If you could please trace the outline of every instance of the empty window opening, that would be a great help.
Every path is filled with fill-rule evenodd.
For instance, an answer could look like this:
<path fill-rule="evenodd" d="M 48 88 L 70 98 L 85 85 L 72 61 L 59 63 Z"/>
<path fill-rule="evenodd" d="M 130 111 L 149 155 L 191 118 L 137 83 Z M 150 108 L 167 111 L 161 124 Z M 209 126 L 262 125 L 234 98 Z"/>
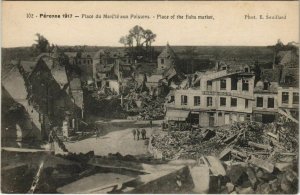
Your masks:
<path fill-rule="evenodd" d="M 170 99 L 171 102 L 174 102 L 175 100 L 175 96 L 173 94 Z"/>
<path fill-rule="evenodd" d="M 249 100 L 247 99 L 245 99 L 245 108 L 248 108 L 249 106 Z"/>
<path fill-rule="evenodd" d="M 182 95 L 181 98 L 181 105 L 187 105 L 187 96 L 186 95 Z"/>
<path fill-rule="evenodd" d="M 248 114 L 246 116 L 246 121 L 250 121 L 251 120 L 251 116 L 252 115 Z"/>
<path fill-rule="evenodd" d="M 220 97 L 220 106 L 226 106 L 226 98 L 224 97 Z"/>
<path fill-rule="evenodd" d="M 256 106 L 259 107 L 263 107 L 263 97 L 257 97 L 256 100 Z"/>
<path fill-rule="evenodd" d="M 268 90 L 269 88 L 269 83 L 268 82 L 264 82 L 263 90 Z"/>
<path fill-rule="evenodd" d="M 245 91 L 249 91 L 249 81 L 247 80 L 243 80 L 242 85 L 242 90 Z"/>
<path fill-rule="evenodd" d="M 268 98 L 268 108 L 274 108 L 274 98 Z"/>
<path fill-rule="evenodd" d="M 208 107 L 212 106 L 212 97 L 207 97 L 207 105 Z"/>
<path fill-rule="evenodd" d="M 212 90 L 212 81 L 207 81 L 207 90 L 210 90 L 208 91 Z"/>
<path fill-rule="evenodd" d="M 200 106 L 200 96 L 194 96 L 194 106 Z"/>
<path fill-rule="evenodd" d="M 226 80 L 225 79 L 221 79 L 220 82 L 220 89 L 222 90 L 226 90 Z"/>
<path fill-rule="evenodd" d="M 231 78 L 231 90 L 237 90 L 237 85 L 238 81 L 237 76 L 236 78 L 235 76 Z"/>
<path fill-rule="evenodd" d="M 231 107 L 237 107 L 237 98 L 231 98 Z"/>
<path fill-rule="evenodd" d="M 293 104 L 299 104 L 299 93 L 295 92 L 293 94 Z"/>
<path fill-rule="evenodd" d="M 282 103 L 288 103 L 289 101 L 289 93 L 287 92 L 282 92 Z"/>

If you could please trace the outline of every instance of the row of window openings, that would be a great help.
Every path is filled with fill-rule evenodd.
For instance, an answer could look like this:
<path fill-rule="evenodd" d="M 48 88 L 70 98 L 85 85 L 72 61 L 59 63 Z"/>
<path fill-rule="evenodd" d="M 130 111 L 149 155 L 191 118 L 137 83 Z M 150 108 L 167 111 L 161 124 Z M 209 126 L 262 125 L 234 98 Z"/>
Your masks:
<path fill-rule="evenodd" d="M 181 98 L 181 105 L 187 105 L 188 102 L 187 97 L 186 95 L 182 95 Z M 200 106 L 200 96 L 194 96 L 194 106 Z M 211 103 L 212 105 L 212 101 L 210 101 Z M 210 98 L 209 96 L 208 99 Z M 209 103 L 209 100 L 208 101 Z"/>
<path fill-rule="evenodd" d="M 256 107 L 263 107 L 263 97 L 257 97 L 256 100 Z M 267 108 L 274 108 L 274 98 L 268 98 L 267 104 Z"/>
<path fill-rule="evenodd" d="M 289 93 L 287 92 L 283 92 L 282 95 L 282 103 L 288 103 L 289 99 Z M 256 106 L 259 107 L 263 107 L 263 97 L 257 97 L 256 102 Z M 293 104 L 298 104 L 299 102 L 299 93 L 293 93 Z M 274 108 L 274 98 L 268 98 L 268 100 L 267 107 L 270 108 Z"/>
<path fill-rule="evenodd" d="M 283 92 L 282 95 L 282 103 L 288 103 L 289 97 L 289 93 L 287 92 Z M 274 102 L 274 98 L 268 98 L 267 108 L 274 108 L 275 103 Z M 263 107 L 263 97 L 257 97 L 256 102 L 256 106 L 259 107 Z M 293 93 L 293 104 L 298 104 L 299 102 L 299 93 Z M 181 105 L 187 105 L 188 100 L 186 95 L 182 95 L 181 98 Z M 194 96 L 194 106 L 200 106 L 200 96 Z M 231 98 L 231 107 L 236 107 L 237 105 L 237 98 Z M 226 98 L 222 97 L 220 99 L 220 106 L 226 106 Z M 207 106 L 212 106 L 212 97 L 207 97 Z M 248 101 L 246 98 L 245 103 L 245 108 L 248 108 Z"/>
<path fill-rule="evenodd" d="M 187 105 L 188 102 L 187 97 L 186 95 L 182 95 L 181 98 L 181 105 Z M 194 96 L 194 106 L 200 106 L 200 96 Z M 237 98 L 231 98 L 231 107 L 237 107 Z M 226 98 L 222 98 L 221 96 L 220 101 L 220 106 L 226 106 Z M 212 97 L 207 97 L 207 107 L 212 106 Z M 248 108 L 248 100 L 245 100 L 245 108 Z"/>
<path fill-rule="evenodd" d="M 288 104 L 289 102 L 289 92 L 282 92 L 282 103 L 284 104 Z M 299 104 L 299 93 L 295 92 L 293 94 L 293 100 L 292 98 L 293 104 Z"/>
<path fill-rule="evenodd" d="M 247 80 L 242 80 L 242 91 L 249 91 L 249 81 Z M 231 86 L 231 90 L 237 90 L 237 86 L 238 80 L 234 78 L 232 78 Z M 220 82 L 220 90 L 226 90 L 226 88 L 227 84 L 225 79 L 221 79 Z M 207 81 L 207 90 L 212 90 L 212 81 Z"/>

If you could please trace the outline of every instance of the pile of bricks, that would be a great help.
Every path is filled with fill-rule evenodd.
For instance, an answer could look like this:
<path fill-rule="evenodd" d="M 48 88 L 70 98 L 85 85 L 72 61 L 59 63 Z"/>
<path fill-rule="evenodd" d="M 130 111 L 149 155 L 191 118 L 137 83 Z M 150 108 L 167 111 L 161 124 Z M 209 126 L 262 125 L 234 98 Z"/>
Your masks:
<path fill-rule="evenodd" d="M 276 164 L 273 171 L 268 170 L 260 167 L 254 164 L 248 163 L 238 163 L 231 165 L 225 165 L 226 169 L 226 176 L 223 180 L 222 186 L 219 189 L 219 193 L 228 194 L 266 194 L 284 194 L 282 193 L 292 194 L 297 193 L 298 189 L 298 176 L 297 163 L 280 164 Z"/>

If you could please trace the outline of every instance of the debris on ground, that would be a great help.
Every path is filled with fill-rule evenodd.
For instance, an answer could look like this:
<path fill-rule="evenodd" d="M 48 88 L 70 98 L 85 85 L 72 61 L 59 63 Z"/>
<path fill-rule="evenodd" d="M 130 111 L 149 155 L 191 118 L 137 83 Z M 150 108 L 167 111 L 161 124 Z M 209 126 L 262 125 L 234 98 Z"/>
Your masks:
<path fill-rule="evenodd" d="M 275 169 L 271 172 L 267 170 L 261 168 L 255 164 L 246 163 L 244 164 L 239 164 L 235 165 L 227 166 L 226 172 L 226 176 L 228 177 L 227 183 L 223 184 L 224 186 L 224 191 L 221 193 L 230 193 L 234 191 L 239 194 L 274 194 L 278 194 L 287 193 L 292 194 L 296 193 L 298 189 L 297 185 L 298 181 L 298 177 L 297 172 L 298 172 L 297 163 L 291 164 L 282 171 Z"/>
<path fill-rule="evenodd" d="M 244 161 L 248 159 L 252 156 L 263 160 L 268 160 L 273 162 L 282 161 L 289 161 L 289 159 L 294 158 L 298 152 L 298 139 L 297 124 L 289 121 L 280 121 L 267 124 L 256 122 L 247 122 L 235 123 L 230 126 L 225 126 L 213 128 L 202 128 L 186 130 L 189 126 L 183 124 L 177 127 L 177 131 L 173 128 L 164 134 L 153 134 L 152 145 L 163 153 L 164 159 L 173 159 L 180 151 L 181 155 L 177 158 L 184 159 L 195 159 L 202 155 L 218 155 L 221 160 L 227 160 Z"/>
<path fill-rule="evenodd" d="M 184 159 L 198 159 L 202 156 L 212 155 L 216 156 L 225 164 L 226 170 L 226 178 L 219 190 L 223 193 L 243 193 L 241 194 L 256 193 L 268 194 L 273 193 L 297 193 L 298 171 L 297 165 L 298 159 L 298 125 L 291 121 L 280 118 L 277 122 L 266 124 L 255 122 L 245 122 L 235 123 L 230 126 L 225 126 L 213 128 L 202 128 L 186 130 L 181 130 L 178 126 L 166 132 L 152 135 L 151 146 L 162 153 L 163 159 L 167 160 Z"/>
<path fill-rule="evenodd" d="M 165 99 L 160 97 L 155 97 L 150 95 L 146 92 L 140 93 L 135 93 L 133 92 L 129 94 L 124 98 L 126 100 L 124 104 L 124 107 L 127 112 L 130 113 L 137 115 L 139 119 L 144 120 L 156 120 L 163 119 L 165 115 L 164 110 L 164 103 Z"/>

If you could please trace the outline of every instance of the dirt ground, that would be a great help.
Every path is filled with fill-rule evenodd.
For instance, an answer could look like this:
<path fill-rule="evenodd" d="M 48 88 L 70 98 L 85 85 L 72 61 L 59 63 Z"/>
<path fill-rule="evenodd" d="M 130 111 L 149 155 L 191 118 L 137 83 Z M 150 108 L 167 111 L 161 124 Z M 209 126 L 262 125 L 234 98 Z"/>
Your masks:
<path fill-rule="evenodd" d="M 80 153 L 80 152 L 85 153 L 90 151 L 94 151 L 95 155 L 106 155 L 110 153 L 116 153 L 118 152 L 123 155 L 128 155 L 126 154 L 135 155 L 141 155 L 147 153 L 147 145 L 145 144 L 146 140 L 134 140 L 132 132 L 132 128 L 127 128 L 124 130 L 114 131 L 107 134 L 103 136 L 90 138 L 76 142 L 70 143 L 72 142 L 66 142 L 65 144 L 69 152 Z M 158 127 L 152 128 L 147 128 L 143 128 L 147 131 L 146 136 L 148 138 L 152 135 L 154 131 L 158 131 Z"/>

